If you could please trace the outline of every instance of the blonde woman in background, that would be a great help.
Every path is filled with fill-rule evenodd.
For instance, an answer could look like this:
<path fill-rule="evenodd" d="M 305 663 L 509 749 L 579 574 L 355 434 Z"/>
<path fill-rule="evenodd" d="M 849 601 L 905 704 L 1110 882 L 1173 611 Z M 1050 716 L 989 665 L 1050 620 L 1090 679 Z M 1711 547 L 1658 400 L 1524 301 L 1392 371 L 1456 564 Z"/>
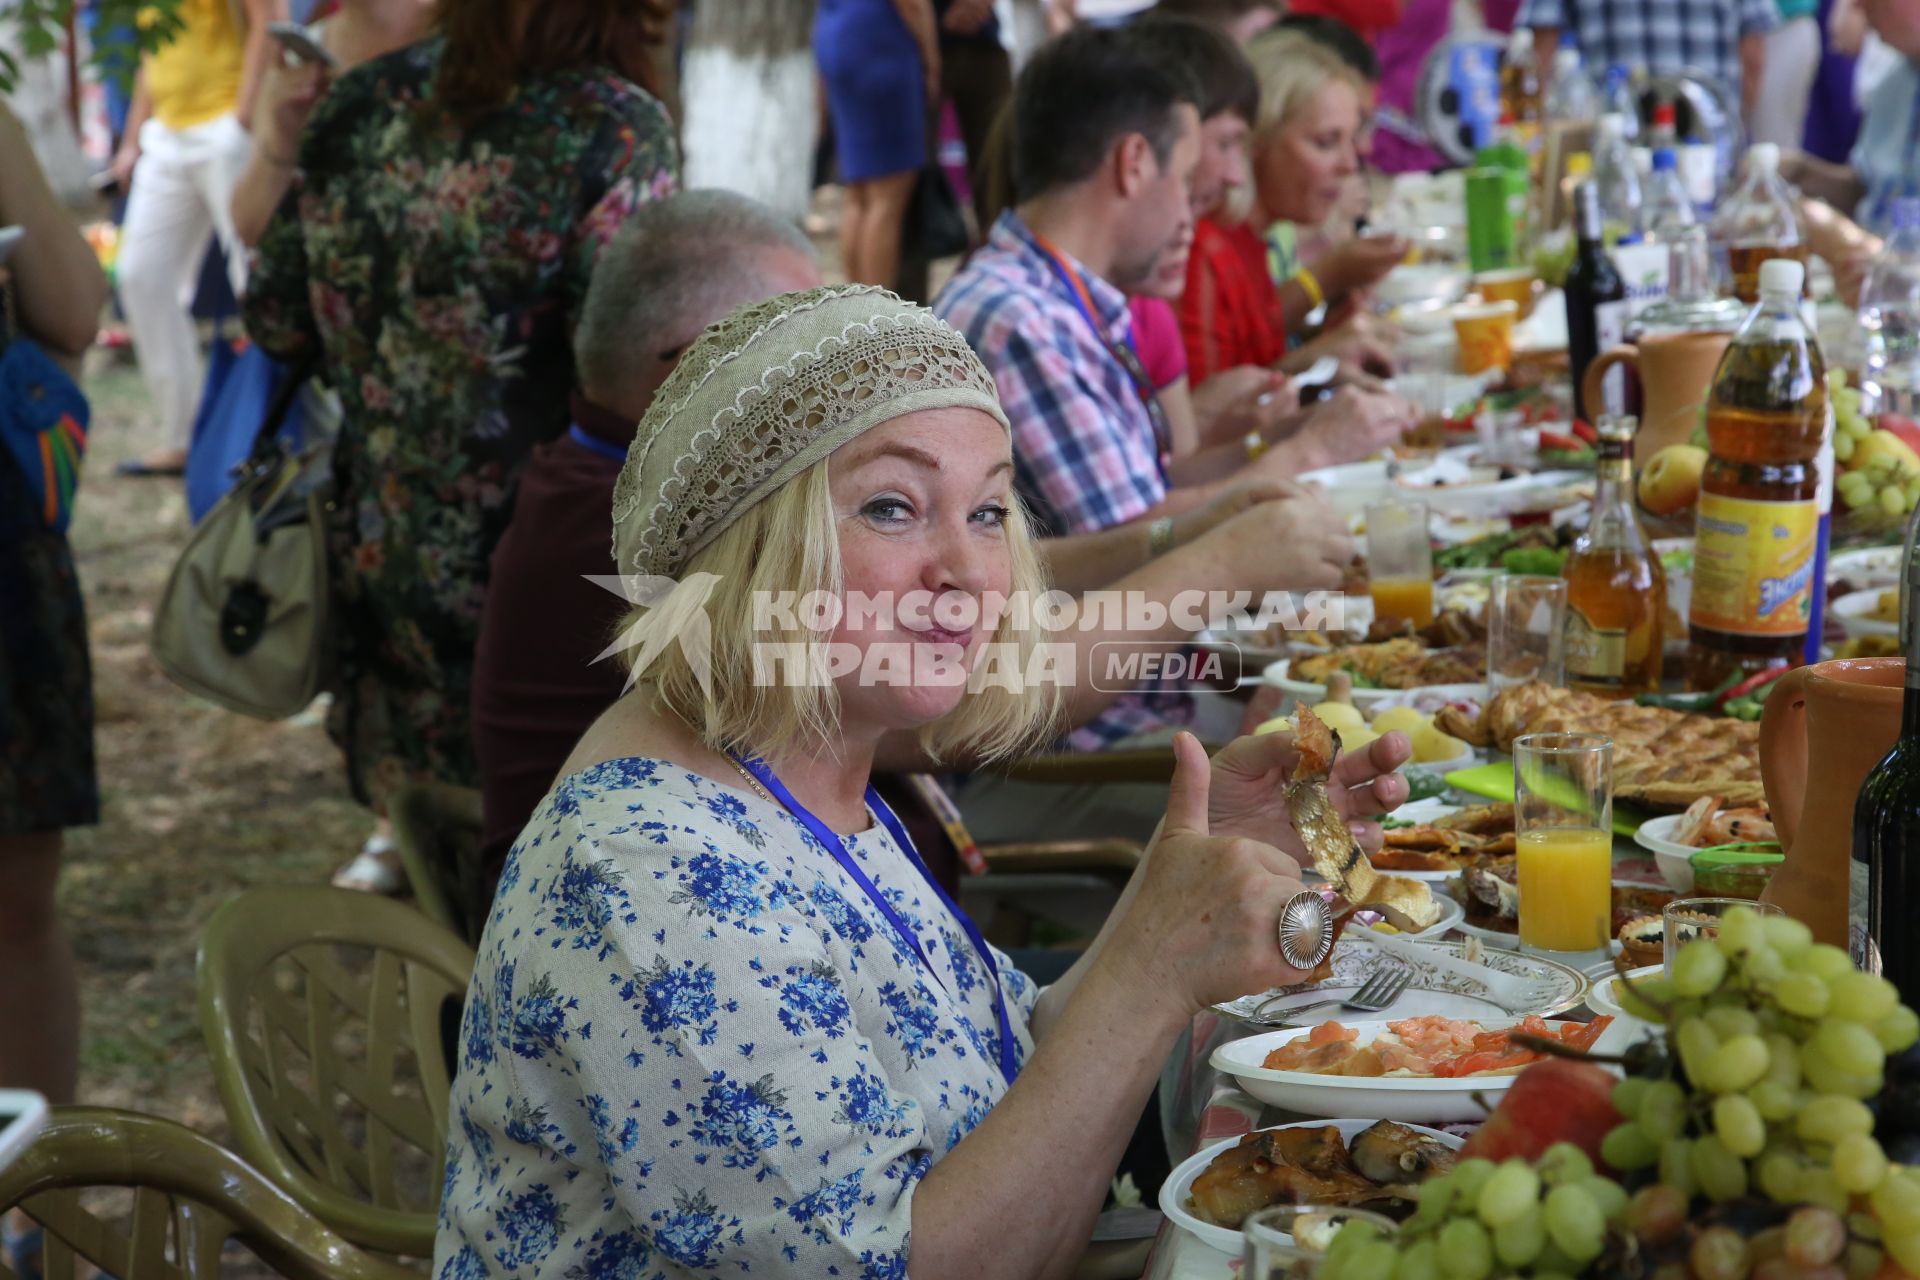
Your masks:
<path fill-rule="evenodd" d="M 1193 368 L 1206 370 L 1243 363 L 1278 363 L 1283 370 L 1302 371 L 1323 355 L 1335 355 L 1350 374 L 1391 372 L 1391 337 L 1367 315 L 1350 316 L 1312 336 L 1307 318 L 1325 303 L 1331 312 L 1388 272 L 1406 250 L 1398 238 L 1351 238 L 1308 265 L 1285 261 L 1276 272 L 1263 232 L 1279 223 L 1318 225 L 1339 205 L 1358 170 L 1358 142 L 1367 87 L 1362 78 L 1335 54 L 1307 35 L 1277 30 L 1257 37 L 1246 49 L 1259 82 L 1259 104 L 1249 142 L 1249 185 L 1226 188 L 1218 208 L 1199 210 L 1194 253 L 1181 306 L 1182 326 Z"/>

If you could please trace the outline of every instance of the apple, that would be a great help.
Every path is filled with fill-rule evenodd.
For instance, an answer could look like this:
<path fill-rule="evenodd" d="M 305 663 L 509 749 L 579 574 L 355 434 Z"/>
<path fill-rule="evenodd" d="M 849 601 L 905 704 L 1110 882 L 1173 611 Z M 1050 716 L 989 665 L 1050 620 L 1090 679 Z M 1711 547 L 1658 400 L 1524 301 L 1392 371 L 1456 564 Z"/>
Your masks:
<path fill-rule="evenodd" d="M 1698 498 L 1702 474 L 1708 457 L 1705 450 L 1691 444 L 1674 444 L 1661 449 L 1647 462 L 1639 477 L 1637 491 L 1641 506 L 1650 513 L 1663 516 L 1674 515 L 1694 505 Z"/>
<path fill-rule="evenodd" d="M 1611 1098 L 1618 1077 L 1600 1066 L 1568 1058 L 1551 1057 L 1526 1067 L 1516 1078 L 1487 1120 L 1471 1135 L 1459 1153 L 1462 1159 L 1480 1156 L 1496 1161 L 1517 1156 L 1531 1161 L 1536 1159 L 1557 1142 L 1573 1142 L 1599 1166 L 1601 1141 L 1622 1119 Z"/>

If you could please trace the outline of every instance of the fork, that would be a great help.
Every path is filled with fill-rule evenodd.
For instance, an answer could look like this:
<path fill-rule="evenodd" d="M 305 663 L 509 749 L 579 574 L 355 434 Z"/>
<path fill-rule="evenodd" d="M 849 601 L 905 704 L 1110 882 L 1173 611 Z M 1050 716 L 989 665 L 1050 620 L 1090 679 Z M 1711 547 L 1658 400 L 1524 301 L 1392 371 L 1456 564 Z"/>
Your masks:
<path fill-rule="evenodd" d="M 1255 1025 L 1274 1027 L 1296 1026 L 1298 1015 L 1330 1005 L 1338 1005 L 1344 1010 L 1372 1013 L 1384 1011 L 1396 1001 L 1409 985 L 1413 975 L 1411 968 L 1394 966 L 1378 970 L 1359 988 L 1347 997 L 1328 999 L 1286 1009 L 1280 1015 L 1270 1018 L 1265 1015 L 1267 1009 L 1286 997 L 1282 995 L 1270 998 L 1257 1007 L 1247 1021 Z"/>

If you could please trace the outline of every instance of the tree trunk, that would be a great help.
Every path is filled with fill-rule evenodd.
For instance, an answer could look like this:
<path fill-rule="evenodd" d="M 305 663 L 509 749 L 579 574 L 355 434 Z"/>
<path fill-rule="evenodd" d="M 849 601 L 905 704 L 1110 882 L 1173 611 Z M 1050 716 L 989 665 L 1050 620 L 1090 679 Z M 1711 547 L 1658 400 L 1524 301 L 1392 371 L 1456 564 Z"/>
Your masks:
<path fill-rule="evenodd" d="M 810 43 L 815 0 L 696 0 L 683 67 L 685 176 L 687 187 L 724 187 L 756 198 L 796 221 L 806 213 L 810 199 L 818 116 L 816 71 Z"/>

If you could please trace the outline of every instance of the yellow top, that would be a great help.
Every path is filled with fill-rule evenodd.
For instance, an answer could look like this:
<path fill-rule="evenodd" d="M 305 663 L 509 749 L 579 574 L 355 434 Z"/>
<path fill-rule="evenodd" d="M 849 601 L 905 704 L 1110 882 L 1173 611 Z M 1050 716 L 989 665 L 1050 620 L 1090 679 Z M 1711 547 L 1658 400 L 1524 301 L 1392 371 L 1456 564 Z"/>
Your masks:
<path fill-rule="evenodd" d="M 243 37 L 229 0 L 182 0 L 179 13 L 184 25 L 173 40 L 148 55 L 144 69 L 154 118 L 167 128 L 181 130 L 210 121 L 235 110 L 242 76 Z"/>

